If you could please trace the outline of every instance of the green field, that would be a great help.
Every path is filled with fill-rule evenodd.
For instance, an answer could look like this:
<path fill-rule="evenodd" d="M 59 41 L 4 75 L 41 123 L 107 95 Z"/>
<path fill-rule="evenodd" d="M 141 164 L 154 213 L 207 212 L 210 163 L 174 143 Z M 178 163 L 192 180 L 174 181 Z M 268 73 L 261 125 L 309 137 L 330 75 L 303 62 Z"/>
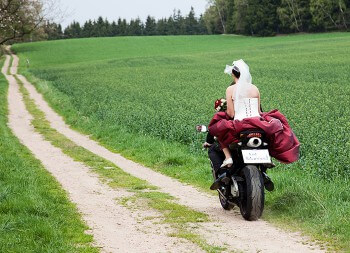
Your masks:
<path fill-rule="evenodd" d="M 29 77 L 50 103 L 74 128 L 91 135 L 110 148 L 163 173 L 206 189 L 211 183 L 210 169 L 205 152 L 201 151 L 200 144 L 205 137 L 194 132 L 194 126 L 199 123 L 208 123 L 214 113 L 213 104 L 215 99 L 222 97 L 231 79 L 222 73 L 226 63 L 230 64 L 233 60 L 243 58 L 250 66 L 254 84 L 258 86 L 261 92 L 262 107 L 265 111 L 276 108 L 286 115 L 291 125 L 302 144 L 300 161 L 291 165 L 279 165 L 271 174 L 276 184 L 276 192 L 268 193 L 265 218 L 282 224 L 293 222 L 293 226 L 304 230 L 340 249 L 350 250 L 350 195 L 348 188 L 350 177 L 350 122 L 349 118 L 350 92 L 350 33 L 332 33 L 325 34 L 286 36 L 270 38 L 255 38 L 239 36 L 178 36 L 156 37 L 130 37 L 86 39 L 18 44 L 12 47 L 21 57 L 20 71 Z"/>

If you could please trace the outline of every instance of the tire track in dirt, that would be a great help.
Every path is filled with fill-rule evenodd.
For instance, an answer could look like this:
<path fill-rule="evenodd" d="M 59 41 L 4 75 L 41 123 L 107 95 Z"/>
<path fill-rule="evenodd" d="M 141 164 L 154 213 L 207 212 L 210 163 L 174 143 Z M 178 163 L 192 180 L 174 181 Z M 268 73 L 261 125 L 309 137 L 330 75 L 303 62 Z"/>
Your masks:
<path fill-rule="evenodd" d="M 101 247 L 101 252 L 203 252 L 196 245 L 180 239 L 168 237 L 167 234 L 172 232 L 163 224 L 156 224 L 144 218 L 159 215 L 151 210 L 135 210 L 131 211 L 127 208 L 117 204 L 115 198 L 128 197 L 131 193 L 121 190 L 116 191 L 99 181 L 98 176 L 91 172 L 89 168 L 80 163 L 75 161 L 43 138 L 40 134 L 36 132 L 31 124 L 32 117 L 26 109 L 22 96 L 19 90 L 19 86 L 14 76 L 17 70 L 18 59 L 15 57 L 10 71 L 12 75 L 6 75 L 9 65 L 10 57 L 6 55 L 6 60 L 4 65 L 2 71 L 9 83 L 8 95 L 9 125 L 14 134 L 33 154 L 58 181 L 69 194 L 71 201 L 76 204 L 79 211 L 86 222 L 90 229 L 89 233 L 93 235 L 97 247 Z"/>
<path fill-rule="evenodd" d="M 219 203 L 218 198 L 204 193 L 189 185 L 187 185 L 126 159 L 120 155 L 110 151 L 88 137 L 78 132 L 71 129 L 58 114 L 54 111 L 37 91 L 34 86 L 27 81 L 25 77 L 17 75 L 40 110 L 44 112 L 52 128 L 86 149 L 112 162 L 129 174 L 147 181 L 151 184 L 160 188 L 160 190 L 177 198 L 179 203 L 187 206 L 195 210 L 208 214 L 212 221 L 211 223 L 206 223 L 201 226 L 197 227 L 196 232 L 202 235 L 210 244 L 218 245 L 224 245 L 246 252 L 324 252 L 316 245 L 310 245 L 309 238 L 301 236 L 301 233 L 293 233 L 284 231 L 274 227 L 262 220 L 251 222 L 246 221 L 235 211 L 226 211 L 222 209 Z M 18 62 L 18 58 L 14 55 L 14 62 Z"/>

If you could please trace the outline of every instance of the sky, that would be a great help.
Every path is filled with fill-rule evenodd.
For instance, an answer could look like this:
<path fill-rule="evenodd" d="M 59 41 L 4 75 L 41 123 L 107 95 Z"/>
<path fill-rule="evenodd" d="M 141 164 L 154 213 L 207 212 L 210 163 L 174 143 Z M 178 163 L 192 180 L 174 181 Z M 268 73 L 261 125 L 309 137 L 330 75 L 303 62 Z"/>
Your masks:
<path fill-rule="evenodd" d="M 59 21 L 64 28 L 74 20 L 82 24 L 89 19 L 96 19 L 100 16 L 106 18 L 110 21 L 116 20 L 120 17 L 128 20 L 139 17 L 143 21 L 145 21 L 147 16 L 150 15 L 158 19 L 172 15 L 174 9 L 179 9 L 183 15 L 187 15 L 189 12 L 192 5 L 197 17 L 204 12 L 207 5 L 207 0 L 60 0 L 61 9 L 65 10 L 66 15 L 63 21 Z"/>

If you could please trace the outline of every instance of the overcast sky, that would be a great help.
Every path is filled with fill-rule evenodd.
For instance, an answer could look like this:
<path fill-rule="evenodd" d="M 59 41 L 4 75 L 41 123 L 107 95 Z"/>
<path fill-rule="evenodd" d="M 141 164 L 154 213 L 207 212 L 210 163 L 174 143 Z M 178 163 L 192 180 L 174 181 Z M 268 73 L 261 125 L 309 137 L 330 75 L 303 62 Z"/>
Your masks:
<path fill-rule="evenodd" d="M 82 23 L 89 19 L 96 19 L 100 16 L 106 18 L 110 21 L 116 20 L 120 17 L 125 18 L 129 21 L 130 19 L 139 17 L 142 21 L 146 20 L 147 15 L 151 15 L 157 19 L 164 17 L 168 17 L 172 14 L 174 9 L 180 9 L 183 15 L 187 15 L 189 13 L 191 6 L 193 6 L 197 17 L 202 13 L 203 13 L 207 5 L 207 0 L 60 0 L 60 4 L 62 5 L 62 9 L 66 9 L 67 15 L 61 24 L 65 27 L 74 20 Z"/>

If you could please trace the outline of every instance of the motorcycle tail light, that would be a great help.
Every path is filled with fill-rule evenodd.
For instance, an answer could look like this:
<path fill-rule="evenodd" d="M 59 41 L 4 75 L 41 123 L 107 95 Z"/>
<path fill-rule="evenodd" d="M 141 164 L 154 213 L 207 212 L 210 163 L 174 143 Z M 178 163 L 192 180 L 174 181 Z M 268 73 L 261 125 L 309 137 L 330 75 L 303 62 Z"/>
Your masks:
<path fill-rule="evenodd" d="M 246 136 L 249 138 L 258 137 L 256 138 L 261 138 L 262 136 L 262 134 L 261 133 L 257 133 L 253 132 L 254 133 L 250 133 Z"/>

